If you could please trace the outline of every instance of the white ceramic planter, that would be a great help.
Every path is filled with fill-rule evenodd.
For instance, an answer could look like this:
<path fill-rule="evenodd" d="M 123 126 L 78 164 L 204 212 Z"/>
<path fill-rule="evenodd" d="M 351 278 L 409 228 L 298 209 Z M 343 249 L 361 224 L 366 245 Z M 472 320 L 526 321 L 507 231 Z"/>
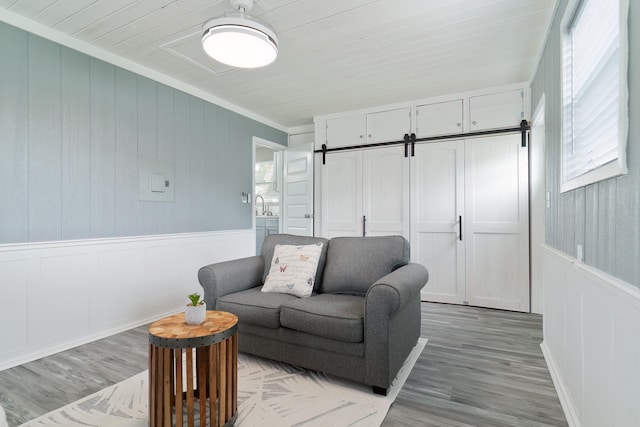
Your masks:
<path fill-rule="evenodd" d="M 186 323 L 192 325 L 197 325 L 203 323 L 206 317 L 206 303 L 197 306 L 187 305 L 185 308 L 185 315 Z"/>

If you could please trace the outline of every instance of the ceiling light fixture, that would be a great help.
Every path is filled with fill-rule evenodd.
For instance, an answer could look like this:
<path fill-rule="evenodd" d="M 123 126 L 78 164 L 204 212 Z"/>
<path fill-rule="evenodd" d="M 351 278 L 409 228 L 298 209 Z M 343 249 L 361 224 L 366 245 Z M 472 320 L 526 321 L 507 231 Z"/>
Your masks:
<path fill-rule="evenodd" d="M 210 19 L 203 24 L 202 45 L 207 55 L 220 62 L 231 66 L 245 68 L 255 68 L 265 66 L 271 63 L 276 59 L 278 52 L 278 39 L 274 30 L 266 23 L 248 14 L 253 6 L 253 0 L 230 0 L 231 6 L 235 8 L 238 12 L 228 12 L 222 16 Z"/>

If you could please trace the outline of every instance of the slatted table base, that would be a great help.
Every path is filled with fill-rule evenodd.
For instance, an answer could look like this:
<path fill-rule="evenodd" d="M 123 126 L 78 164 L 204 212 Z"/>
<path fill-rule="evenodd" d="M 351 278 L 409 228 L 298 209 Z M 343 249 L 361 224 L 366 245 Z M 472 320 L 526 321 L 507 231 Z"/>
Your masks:
<path fill-rule="evenodd" d="M 223 427 L 233 425 L 237 414 L 237 332 L 229 338 L 212 345 L 194 348 L 166 348 L 149 344 L 149 427 L 183 426 L 185 414 L 188 427 L 195 427 L 196 407 L 198 407 L 199 426 Z M 187 363 L 183 366 L 183 355 Z"/>

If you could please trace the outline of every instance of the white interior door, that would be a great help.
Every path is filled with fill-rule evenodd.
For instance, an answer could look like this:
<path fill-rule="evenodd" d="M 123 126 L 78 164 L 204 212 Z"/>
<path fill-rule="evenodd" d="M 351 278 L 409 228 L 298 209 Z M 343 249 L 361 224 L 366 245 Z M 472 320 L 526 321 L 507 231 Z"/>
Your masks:
<path fill-rule="evenodd" d="M 526 147 L 521 147 L 521 135 L 504 135 L 487 137 L 465 141 L 465 200 L 464 239 L 466 254 L 466 282 L 467 302 L 472 305 L 529 312 L 528 190 L 528 152 Z"/>
<path fill-rule="evenodd" d="M 341 236 L 362 236 L 363 232 L 362 209 L 362 153 L 358 151 L 345 151 L 328 154 L 325 164 L 321 166 L 322 185 L 321 189 L 322 195 L 322 232 L 324 237 L 331 238 Z"/>
<path fill-rule="evenodd" d="M 363 188 L 363 216 L 365 220 L 364 228 L 366 236 L 401 235 L 409 240 L 409 160 L 404 157 L 404 146 L 390 146 L 382 148 L 372 149 L 362 151 L 363 158 L 362 162 L 363 174 L 362 182 Z"/>
<path fill-rule="evenodd" d="M 282 218 L 283 228 L 283 233 L 306 236 L 313 236 L 313 143 L 289 149 L 284 151 L 283 172 L 283 214 Z"/>
<path fill-rule="evenodd" d="M 462 304 L 465 299 L 465 259 L 464 245 L 460 238 L 460 218 L 463 214 L 464 194 L 464 141 L 452 141 L 440 143 L 420 144 L 415 145 L 415 155 L 412 159 L 411 168 L 411 261 L 423 264 L 429 271 L 429 280 L 421 294 L 422 300 L 429 301 Z"/>

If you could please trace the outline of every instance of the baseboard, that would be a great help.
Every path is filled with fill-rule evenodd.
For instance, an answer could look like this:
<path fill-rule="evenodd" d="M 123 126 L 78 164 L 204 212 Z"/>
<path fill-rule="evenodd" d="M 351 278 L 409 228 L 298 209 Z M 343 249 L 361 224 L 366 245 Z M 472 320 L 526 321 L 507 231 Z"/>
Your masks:
<path fill-rule="evenodd" d="M 569 393 L 560 376 L 556 365 L 548 349 L 543 341 L 540 345 L 542 352 L 559 399 L 569 427 L 581 427 L 578 415 Z"/>

